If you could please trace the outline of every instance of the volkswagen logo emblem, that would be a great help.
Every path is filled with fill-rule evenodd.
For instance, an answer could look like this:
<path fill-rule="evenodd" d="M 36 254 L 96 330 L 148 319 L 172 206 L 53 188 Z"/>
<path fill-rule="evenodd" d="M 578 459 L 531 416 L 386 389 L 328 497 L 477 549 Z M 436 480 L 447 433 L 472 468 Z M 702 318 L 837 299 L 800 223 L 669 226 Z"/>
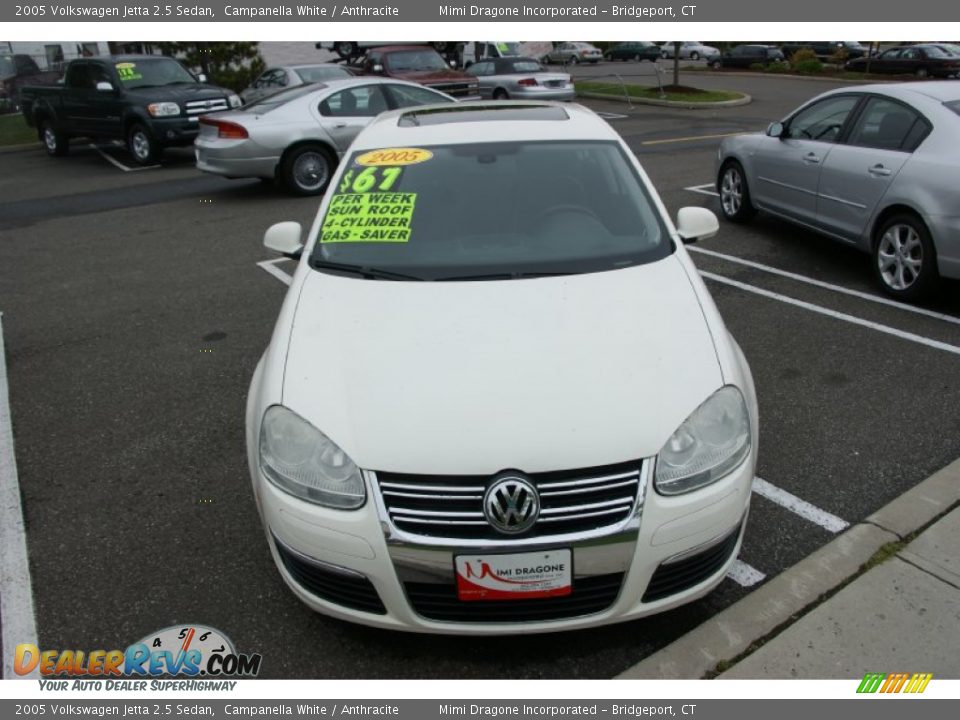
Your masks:
<path fill-rule="evenodd" d="M 536 522 L 539 516 L 540 504 L 538 492 L 532 483 L 522 477 L 515 475 L 505 475 L 496 479 L 487 489 L 483 499 L 483 512 L 488 523 L 497 531 L 504 534 L 520 534 L 530 529 Z"/>

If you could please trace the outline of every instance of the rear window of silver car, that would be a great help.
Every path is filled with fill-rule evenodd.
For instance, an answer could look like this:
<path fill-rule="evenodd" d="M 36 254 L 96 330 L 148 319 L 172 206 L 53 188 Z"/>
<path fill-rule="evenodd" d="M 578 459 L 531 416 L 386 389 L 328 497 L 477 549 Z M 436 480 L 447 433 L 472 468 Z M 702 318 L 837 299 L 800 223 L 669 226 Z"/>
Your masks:
<path fill-rule="evenodd" d="M 289 102 L 297 99 L 317 90 L 322 88 L 323 84 L 305 84 L 277 92 L 243 107 L 241 111 L 259 114 L 265 114 Z"/>
<path fill-rule="evenodd" d="M 331 188 L 331 198 L 311 260 L 315 268 L 325 263 L 372 267 L 422 280 L 495 279 L 604 271 L 653 262 L 670 254 L 674 248 L 650 195 L 618 143 L 607 141 L 544 141 L 391 148 L 353 153 L 337 186 Z"/>

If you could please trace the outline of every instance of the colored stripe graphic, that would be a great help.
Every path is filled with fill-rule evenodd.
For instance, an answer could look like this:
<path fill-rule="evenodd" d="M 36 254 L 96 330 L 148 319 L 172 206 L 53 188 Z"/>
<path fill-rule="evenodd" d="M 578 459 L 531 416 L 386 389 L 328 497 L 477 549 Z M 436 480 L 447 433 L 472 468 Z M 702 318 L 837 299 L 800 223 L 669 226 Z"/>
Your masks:
<path fill-rule="evenodd" d="M 923 693 L 933 676 L 931 673 L 866 673 L 857 689 L 857 693 L 910 693 L 914 694 Z"/>

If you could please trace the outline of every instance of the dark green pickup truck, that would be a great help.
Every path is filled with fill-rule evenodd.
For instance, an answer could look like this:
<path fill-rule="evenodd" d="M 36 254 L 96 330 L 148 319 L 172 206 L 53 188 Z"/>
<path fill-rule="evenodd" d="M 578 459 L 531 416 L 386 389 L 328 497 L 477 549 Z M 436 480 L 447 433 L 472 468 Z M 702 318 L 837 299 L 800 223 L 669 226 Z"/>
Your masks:
<path fill-rule="evenodd" d="M 199 116 L 239 107 L 241 99 L 230 90 L 206 84 L 203 77 L 196 77 L 175 59 L 161 56 L 115 56 L 72 60 L 67 66 L 63 83 L 53 86 L 25 86 L 20 91 L 21 110 L 28 125 L 37 129 L 39 138 L 50 155 L 59 156 L 68 153 L 70 138 L 117 139 L 124 141 L 135 160 L 143 165 L 156 161 L 165 147 L 192 144 L 198 133 Z"/>

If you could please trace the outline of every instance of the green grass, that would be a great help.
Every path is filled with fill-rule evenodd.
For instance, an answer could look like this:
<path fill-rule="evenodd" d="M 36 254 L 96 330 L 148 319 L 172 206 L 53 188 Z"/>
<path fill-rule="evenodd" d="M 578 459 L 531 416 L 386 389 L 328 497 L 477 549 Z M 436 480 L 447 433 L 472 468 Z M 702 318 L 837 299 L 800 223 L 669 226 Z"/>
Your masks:
<path fill-rule="evenodd" d="M 699 90 L 694 88 L 684 88 L 680 90 L 666 89 L 665 97 L 661 97 L 659 90 L 654 87 L 634 85 L 629 84 L 622 86 L 618 83 L 606 83 L 587 81 L 579 81 L 575 83 L 575 87 L 578 92 L 586 92 L 608 94 L 622 97 L 624 86 L 630 97 L 644 99 L 663 99 L 680 102 L 699 103 L 721 102 L 740 99 L 744 96 L 740 93 L 720 90 L 716 91 Z"/>
<path fill-rule="evenodd" d="M 25 144 L 37 142 L 36 130 L 27 126 L 23 117 L 19 114 L 13 115 L 0 115 L 0 146 L 8 146 Z"/>

